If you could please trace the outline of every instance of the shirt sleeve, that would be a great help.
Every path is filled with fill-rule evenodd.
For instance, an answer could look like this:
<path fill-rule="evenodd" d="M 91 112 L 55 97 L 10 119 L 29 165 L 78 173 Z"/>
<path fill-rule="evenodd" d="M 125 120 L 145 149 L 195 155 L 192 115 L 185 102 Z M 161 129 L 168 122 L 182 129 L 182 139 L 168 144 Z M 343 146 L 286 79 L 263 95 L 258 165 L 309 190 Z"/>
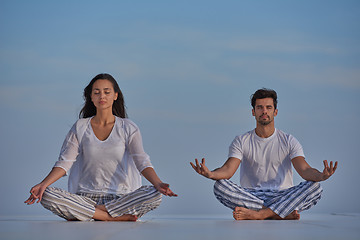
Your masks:
<path fill-rule="evenodd" d="M 233 157 L 237 158 L 241 160 L 243 159 L 243 155 L 242 146 L 239 136 L 237 136 L 232 142 L 229 148 L 229 151 L 228 158 Z"/>
<path fill-rule="evenodd" d="M 289 152 L 290 159 L 292 159 L 299 156 L 305 157 L 304 152 L 302 146 L 298 140 L 294 137 L 291 134 L 289 137 L 290 153 Z"/>
<path fill-rule="evenodd" d="M 136 166 L 136 167 L 140 173 L 145 169 L 148 167 L 153 167 L 151 163 L 149 155 L 145 152 L 143 147 L 142 138 L 139 128 L 132 122 L 129 120 L 125 123 L 128 123 L 125 130 L 127 131 L 128 135 L 127 148 L 128 146 L 129 153 L 133 160 Z"/>
<path fill-rule="evenodd" d="M 65 170 L 67 175 L 74 162 L 76 161 L 76 157 L 78 156 L 79 152 L 79 145 L 78 140 L 76 134 L 76 130 L 75 123 L 74 125 L 68 133 L 63 143 L 59 156 L 58 160 L 55 164 L 54 167 L 59 167 Z"/>

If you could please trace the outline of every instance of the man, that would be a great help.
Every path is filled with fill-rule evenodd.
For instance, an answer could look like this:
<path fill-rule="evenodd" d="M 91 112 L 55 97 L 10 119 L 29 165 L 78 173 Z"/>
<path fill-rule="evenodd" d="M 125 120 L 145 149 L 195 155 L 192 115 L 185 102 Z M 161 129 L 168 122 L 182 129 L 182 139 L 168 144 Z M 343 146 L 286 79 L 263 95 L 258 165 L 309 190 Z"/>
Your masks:
<path fill-rule="evenodd" d="M 196 172 L 208 178 L 215 180 L 214 191 L 216 198 L 224 205 L 232 209 L 234 219 L 239 220 L 251 219 L 253 220 L 276 219 L 299 220 L 300 216 L 299 212 L 308 209 L 316 204 L 320 198 L 322 191 L 319 182 L 328 179 L 335 171 L 337 167 L 337 162 L 328 164 L 327 160 L 323 160 L 325 170 L 321 172 L 313 168 L 306 162 L 302 147 L 293 136 L 275 128 L 274 119 L 278 115 L 277 104 L 277 95 L 274 90 L 266 89 L 259 89 L 252 95 L 251 102 L 253 108 L 252 113 L 256 120 L 256 128 L 235 138 L 229 148 L 228 158 L 222 167 L 210 171 L 205 164 L 205 158 L 200 164 L 196 158 L 194 163 L 190 163 Z M 293 187 L 292 166 L 305 181 Z M 228 180 L 235 174 L 240 164 L 240 186 Z"/>

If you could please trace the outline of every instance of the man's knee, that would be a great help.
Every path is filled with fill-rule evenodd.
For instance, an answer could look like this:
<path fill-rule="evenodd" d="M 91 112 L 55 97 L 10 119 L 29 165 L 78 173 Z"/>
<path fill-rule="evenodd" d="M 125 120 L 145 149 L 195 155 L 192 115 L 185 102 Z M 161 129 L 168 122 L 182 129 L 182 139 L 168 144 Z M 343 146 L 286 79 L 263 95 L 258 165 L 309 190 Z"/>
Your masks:
<path fill-rule="evenodd" d="M 219 179 L 221 180 L 216 180 L 214 184 L 214 192 L 221 191 L 219 190 L 223 187 L 222 186 L 228 185 L 230 181 L 226 179 Z"/>
<path fill-rule="evenodd" d="M 320 182 L 307 181 L 303 182 L 307 185 L 307 187 L 312 189 L 320 194 L 321 194 L 323 190 L 321 185 Z"/>

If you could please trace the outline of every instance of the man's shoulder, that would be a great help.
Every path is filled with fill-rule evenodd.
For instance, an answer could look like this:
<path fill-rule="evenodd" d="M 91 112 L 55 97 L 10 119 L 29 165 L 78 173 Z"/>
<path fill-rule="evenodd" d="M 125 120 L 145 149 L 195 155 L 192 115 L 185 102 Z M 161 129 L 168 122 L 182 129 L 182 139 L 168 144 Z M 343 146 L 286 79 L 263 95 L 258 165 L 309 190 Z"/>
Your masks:
<path fill-rule="evenodd" d="M 279 129 L 276 129 L 276 134 L 279 136 L 284 137 L 288 139 L 290 138 L 294 138 L 295 137 L 291 134 L 283 131 Z"/>
<path fill-rule="evenodd" d="M 236 136 L 234 140 L 240 141 L 244 141 L 244 140 L 252 138 L 250 137 L 255 133 L 255 129 L 251 130 L 242 134 Z"/>
<path fill-rule="evenodd" d="M 281 142 L 290 144 L 291 145 L 295 144 L 299 144 L 299 141 L 291 134 L 290 134 L 278 129 L 276 129 L 277 134 L 278 138 Z"/>

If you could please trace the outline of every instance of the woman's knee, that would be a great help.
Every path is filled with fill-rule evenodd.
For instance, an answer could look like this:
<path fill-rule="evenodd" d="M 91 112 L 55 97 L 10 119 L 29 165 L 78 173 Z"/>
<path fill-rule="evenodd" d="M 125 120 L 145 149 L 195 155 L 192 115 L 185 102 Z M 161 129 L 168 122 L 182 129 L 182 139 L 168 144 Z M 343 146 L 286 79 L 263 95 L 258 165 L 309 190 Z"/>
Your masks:
<path fill-rule="evenodd" d="M 50 201 L 50 199 L 52 199 L 53 192 L 55 192 L 55 188 L 51 187 L 47 187 L 44 192 L 42 196 L 41 204 L 44 201 Z"/>

